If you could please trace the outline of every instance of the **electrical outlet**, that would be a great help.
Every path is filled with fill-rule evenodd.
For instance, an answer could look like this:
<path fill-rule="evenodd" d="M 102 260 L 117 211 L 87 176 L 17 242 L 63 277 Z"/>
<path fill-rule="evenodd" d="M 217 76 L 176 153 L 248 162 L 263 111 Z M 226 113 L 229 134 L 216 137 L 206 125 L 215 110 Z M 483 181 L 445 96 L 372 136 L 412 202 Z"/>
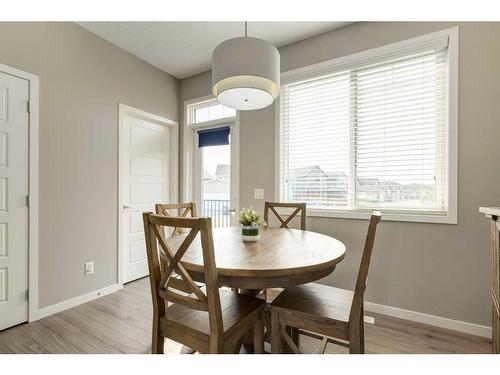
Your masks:
<path fill-rule="evenodd" d="M 94 273 L 94 263 L 93 261 L 91 262 L 85 263 L 85 276 L 89 275 Z"/>
<path fill-rule="evenodd" d="M 260 188 L 256 188 L 255 190 L 254 188 L 254 199 L 259 200 L 263 200 L 264 198 L 264 189 Z"/>
<path fill-rule="evenodd" d="M 375 324 L 375 318 L 373 317 L 368 316 L 364 316 L 364 322 L 370 324 Z"/>

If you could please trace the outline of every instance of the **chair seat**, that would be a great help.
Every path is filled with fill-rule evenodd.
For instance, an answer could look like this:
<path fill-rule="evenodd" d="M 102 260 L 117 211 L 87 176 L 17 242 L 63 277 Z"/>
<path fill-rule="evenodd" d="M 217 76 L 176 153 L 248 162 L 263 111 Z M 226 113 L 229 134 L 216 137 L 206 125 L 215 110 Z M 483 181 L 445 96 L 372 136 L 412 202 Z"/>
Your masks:
<path fill-rule="evenodd" d="M 352 291 L 314 283 L 304 285 L 300 285 L 286 288 L 271 304 L 271 309 L 285 310 L 293 312 L 296 312 L 314 317 L 318 317 L 336 321 L 345 322 L 349 322 L 349 315 L 354 294 Z"/>
<path fill-rule="evenodd" d="M 356 282 L 355 292 L 314 283 L 287 288 L 271 303 L 272 335 L 272 353 L 281 353 L 282 338 L 293 352 L 300 352 L 299 345 L 299 338 L 302 333 L 316 334 L 322 337 L 319 353 L 324 353 L 327 343 L 330 342 L 349 347 L 349 353 L 364 353 L 364 313 L 363 298 L 374 241 L 376 228 L 381 219 L 381 213 L 374 210 L 370 216 L 367 235 Z"/>
<path fill-rule="evenodd" d="M 176 333 L 181 331 L 193 338 L 187 342 L 178 341 L 198 351 L 204 352 L 208 347 L 210 332 L 209 317 L 208 312 L 191 309 L 179 304 L 172 304 L 166 309 L 165 316 L 160 317 L 160 328 L 166 336 L 176 341 Z M 231 346 L 234 342 L 231 337 L 238 330 L 240 332 L 242 327 L 248 327 L 247 331 L 251 329 L 255 323 L 261 310 L 265 307 L 266 302 L 264 300 L 247 295 L 243 295 L 224 289 L 219 289 L 220 296 L 224 334 L 224 338 Z"/>

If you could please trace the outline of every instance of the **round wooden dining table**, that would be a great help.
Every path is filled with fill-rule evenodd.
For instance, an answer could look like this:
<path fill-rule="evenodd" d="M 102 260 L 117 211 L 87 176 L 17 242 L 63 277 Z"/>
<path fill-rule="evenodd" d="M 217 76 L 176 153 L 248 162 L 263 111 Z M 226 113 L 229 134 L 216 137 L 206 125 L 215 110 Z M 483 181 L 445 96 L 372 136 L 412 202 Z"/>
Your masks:
<path fill-rule="evenodd" d="M 260 240 L 256 242 L 242 242 L 241 227 L 213 228 L 213 236 L 216 264 L 220 286 L 250 290 L 258 290 L 303 284 L 318 280 L 332 273 L 336 266 L 345 256 L 346 249 L 343 243 L 336 239 L 329 236 L 314 232 L 283 228 L 261 228 L 260 233 Z M 194 280 L 203 282 L 204 273 L 201 243 L 200 239 L 195 239 L 183 257 L 181 262 Z M 174 248 L 178 248 L 185 236 L 172 236 L 167 242 Z"/>

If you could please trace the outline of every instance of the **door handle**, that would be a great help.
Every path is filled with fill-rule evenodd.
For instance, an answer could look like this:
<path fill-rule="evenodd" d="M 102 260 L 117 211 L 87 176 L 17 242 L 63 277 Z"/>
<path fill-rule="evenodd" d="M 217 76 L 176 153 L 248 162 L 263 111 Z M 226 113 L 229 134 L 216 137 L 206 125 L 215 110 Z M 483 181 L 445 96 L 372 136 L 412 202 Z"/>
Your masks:
<path fill-rule="evenodd" d="M 236 210 L 234 209 L 229 209 L 228 212 L 236 212 Z"/>
<path fill-rule="evenodd" d="M 123 204 L 123 209 L 133 209 L 133 207 L 132 206 L 124 205 Z"/>

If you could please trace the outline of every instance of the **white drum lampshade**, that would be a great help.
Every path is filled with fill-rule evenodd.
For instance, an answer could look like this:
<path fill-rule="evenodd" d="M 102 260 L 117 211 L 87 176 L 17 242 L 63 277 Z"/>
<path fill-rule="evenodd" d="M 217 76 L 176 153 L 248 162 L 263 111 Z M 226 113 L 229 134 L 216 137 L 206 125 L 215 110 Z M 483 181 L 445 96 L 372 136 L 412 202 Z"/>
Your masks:
<path fill-rule="evenodd" d="M 239 37 L 225 41 L 216 47 L 213 53 L 212 62 L 212 92 L 220 103 L 228 107 L 240 110 L 252 110 L 267 107 L 279 96 L 280 86 L 280 57 L 277 48 L 266 40 L 250 37 Z"/>

